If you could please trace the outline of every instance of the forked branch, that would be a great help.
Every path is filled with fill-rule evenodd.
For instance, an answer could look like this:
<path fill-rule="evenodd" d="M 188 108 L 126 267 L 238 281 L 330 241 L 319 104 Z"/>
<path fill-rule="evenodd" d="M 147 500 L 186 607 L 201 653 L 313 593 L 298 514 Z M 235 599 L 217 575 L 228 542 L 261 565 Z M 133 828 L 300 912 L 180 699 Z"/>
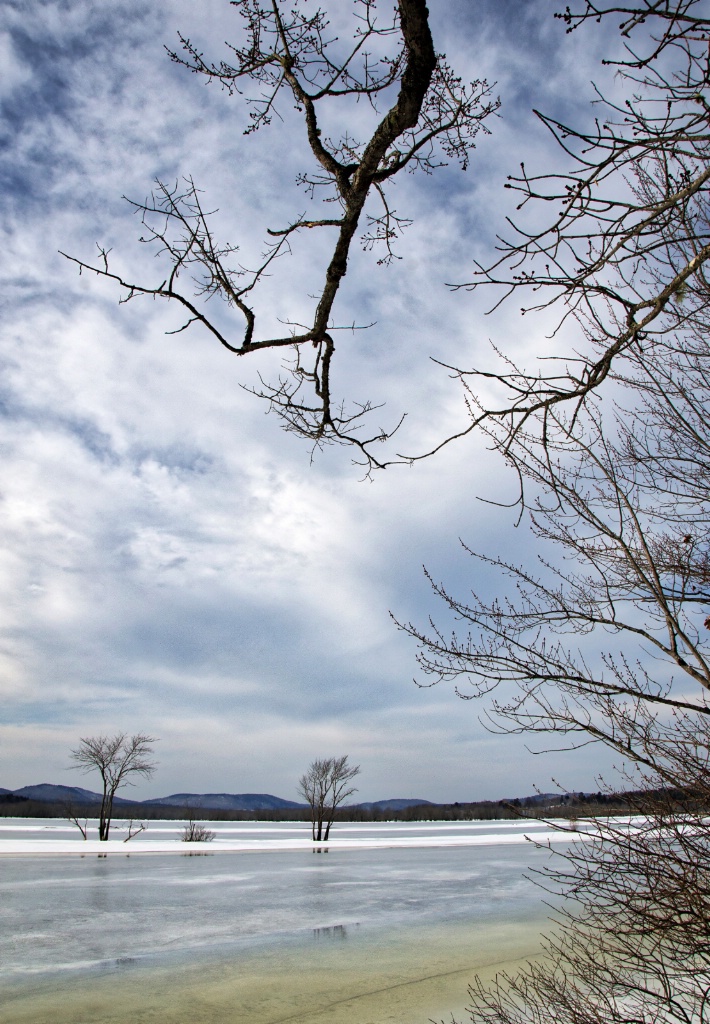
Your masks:
<path fill-rule="evenodd" d="M 368 468 L 382 465 L 371 448 L 391 435 L 398 425 L 364 436 L 360 433 L 361 421 L 376 407 L 368 400 L 347 403 L 333 398 L 332 369 L 336 333 L 354 329 L 338 324 L 333 310 L 368 200 L 373 193 L 383 212 L 371 214 L 362 241 L 365 249 L 384 245 L 383 264 L 394 258 L 393 244 L 408 221 L 391 208 L 385 192 L 388 182 L 405 169 L 431 172 L 453 158 L 466 168 L 476 135 L 498 106 L 485 80 L 464 84 L 435 50 L 425 0 L 398 0 L 390 20 L 380 23 L 375 0 L 356 0 L 355 28 L 351 44 L 345 48 L 331 31 L 324 11 L 307 9 L 305 1 L 260 3 L 255 0 L 237 0 L 234 4 L 243 21 L 242 43 L 230 46 L 230 59 L 211 63 L 188 38 L 180 37 L 181 51 L 168 51 L 172 59 L 194 73 L 221 84 L 229 93 L 243 95 L 250 109 L 247 136 L 269 125 L 278 114 L 284 90 L 301 114 L 315 169 L 304 171 L 298 178 L 312 196 L 337 205 L 339 216 L 297 216 L 288 226 L 267 228 L 268 244 L 251 268 L 236 261 L 237 245 L 218 243 L 211 214 L 204 211 L 200 193 L 191 177 L 173 186 L 159 181 L 149 200 L 131 204 L 141 216 L 145 232 L 141 240 L 157 252 L 168 270 L 163 279 L 150 284 L 114 271 L 107 249 L 100 249 L 98 265 L 69 256 L 83 270 L 90 270 L 117 283 L 126 302 L 138 296 L 169 299 L 186 309 L 187 319 L 174 333 L 199 323 L 229 352 L 242 356 L 262 350 L 291 346 L 296 353 L 276 382 L 264 381 L 254 392 L 267 400 L 288 429 L 306 437 L 316 446 L 332 442 L 357 445 Z M 312 317 L 306 325 L 287 321 L 288 331 L 279 337 L 259 332 L 264 310 L 258 311 L 257 287 L 279 268 L 275 262 L 289 253 L 296 238 L 304 229 L 334 231 L 336 236 L 317 293 Z M 339 140 L 324 138 L 321 128 L 322 109 L 327 105 L 367 100 L 377 119 L 368 141 L 360 142 L 346 128 Z M 204 303 L 217 295 L 240 317 L 241 325 L 221 326 Z M 377 112 L 380 102 L 389 104 L 383 116 Z M 341 113 L 341 122 L 347 125 L 348 106 Z"/>

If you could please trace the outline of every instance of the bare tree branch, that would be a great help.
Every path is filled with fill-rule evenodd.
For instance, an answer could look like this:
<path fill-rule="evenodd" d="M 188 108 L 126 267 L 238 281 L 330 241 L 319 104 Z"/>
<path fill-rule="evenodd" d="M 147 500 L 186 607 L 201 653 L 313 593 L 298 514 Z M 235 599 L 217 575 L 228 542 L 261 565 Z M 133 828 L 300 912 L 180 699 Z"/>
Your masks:
<path fill-rule="evenodd" d="M 517 432 L 538 430 L 544 443 L 550 411 L 570 408 L 570 423 L 613 372 L 613 368 L 630 348 L 639 353 L 650 340 L 687 327 L 708 311 L 706 268 L 710 254 L 709 192 L 710 127 L 704 91 L 707 85 L 710 21 L 700 0 L 648 1 L 630 6 L 585 4 L 578 13 L 568 7 L 562 17 L 571 30 L 613 14 L 622 14 L 621 33 L 627 39 L 638 36 L 643 55 L 627 45 L 628 60 L 615 61 L 628 91 L 620 103 L 597 95 L 605 117 L 596 119 L 591 129 L 579 129 L 535 111 L 571 164 L 567 171 L 531 174 L 524 163 L 506 186 L 521 196 L 517 209 L 552 205 L 559 212 L 540 229 L 530 231 L 521 223 L 509 221 L 510 236 L 499 236 L 499 256 L 489 266 L 478 263 L 472 280 L 451 287 L 473 290 L 486 287 L 495 289 L 494 310 L 513 295 L 530 294 L 532 301 L 522 306 L 521 314 L 553 308 L 561 309 L 555 334 L 572 325 L 579 327 L 586 347 L 558 359 L 559 372 L 530 372 L 509 363 L 503 371 L 449 367 L 463 384 L 471 422 L 435 448 L 490 424 L 495 445 L 510 454 Z M 481 402 L 475 390 L 483 379 L 499 384 L 503 399 L 497 407 Z"/>
<path fill-rule="evenodd" d="M 181 51 L 167 51 L 174 62 L 244 98 L 250 109 L 247 136 L 271 124 L 286 93 L 299 109 L 316 169 L 303 172 L 298 180 L 311 194 L 339 207 L 339 217 L 298 216 L 286 227 L 270 227 L 262 258 L 252 269 L 235 262 L 237 245 L 217 243 L 213 223 L 215 211 L 205 212 L 198 188 L 190 177 L 172 186 L 159 180 L 149 200 L 131 204 L 141 216 L 145 232 L 140 240 L 154 249 L 168 270 L 164 278 L 151 284 L 113 272 L 108 251 L 100 247 L 98 265 L 68 256 L 82 270 L 89 270 L 114 282 L 123 291 L 123 303 L 140 296 L 168 299 L 184 307 L 188 318 L 173 334 L 199 323 L 229 352 L 240 356 L 292 345 L 295 354 L 276 383 L 266 382 L 252 392 L 267 400 L 287 429 L 305 437 L 317 447 L 330 443 L 355 445 L 368 468 L 383 466 L 372 449 L 392 434 L 398 426 L 360 435 L 361 421 L 377 407 L 369 401 L 339 401 L 333 397 L 332 362 L 335 350 L 334 334 L 351 329 L 339 326 L 334 314 L 336 300 L 364 214 L 369 225 L 362 238 L 365 250 L 384 245 L 383 264 L 394 258 L 393 244 L 408 221 L 393 210 L 385 193 L 388 182 L 405 169 L 430 173 L 453 158 L 466 168 L 476 136 L 499 105 L 485 80 L 464 84 L 434 48 L 425 0 L 397 0 L 393 19 L 381 25 L 374 0 L 356 0 L 353 44 L 346 49 L 331 32 L 324 11 L 307 9 L 305 2 L 236 0 L 234 4 L 243 22 L 242 43 L 230 45 L 231 61 L 210 62 L 187 38 L 180 37 Z M 306 326 L 292 323 L 284 336 L 260 335 L 256 292 L 267 275 L 277 270 L 276 261 L 290 253 L 290 243 L 303 230 L 335 230 L 336 238 L 317 293 L 312 318 Z M 356 141 L 346 128 L 340 139 L 325 139 L 320 128 L 322 107 L 365 99 L 378 119 L 368 141 Z M 223 329 L 204 302 L 217 295 L 237 314 L 237 323 Z M 385 213 L 365 214 L 366 203 L 373 192 Z M 395 49 L 376 57 L 373 53 L 391 38 Z M 392 90 L 397 94 L 382 116 L 377 104 L 389 102 Z M 194 290 L 185 290 L 185 276 L 192 278 Z"/>

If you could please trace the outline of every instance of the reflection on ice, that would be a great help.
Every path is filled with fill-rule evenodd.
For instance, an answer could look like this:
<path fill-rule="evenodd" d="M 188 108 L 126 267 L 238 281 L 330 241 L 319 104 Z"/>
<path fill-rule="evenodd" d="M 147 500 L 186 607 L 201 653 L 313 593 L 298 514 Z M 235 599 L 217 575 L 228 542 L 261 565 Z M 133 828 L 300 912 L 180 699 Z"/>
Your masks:
<path fill-rule="evenodd" d="M 313 928 L 313 937 L 318 940 L 325 939 L 337 939 L 342 940 L 346 939 L 348 930 L 345 925 L 340 924 L 338 925 Z M 355 927 L 359 926 L 359 922 L 355 922 Z"/>

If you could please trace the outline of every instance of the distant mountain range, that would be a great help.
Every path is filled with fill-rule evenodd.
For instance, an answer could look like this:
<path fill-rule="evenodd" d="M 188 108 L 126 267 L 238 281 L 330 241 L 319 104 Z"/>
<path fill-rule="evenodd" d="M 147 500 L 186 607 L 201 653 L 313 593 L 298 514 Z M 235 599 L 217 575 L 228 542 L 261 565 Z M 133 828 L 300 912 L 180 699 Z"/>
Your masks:
<path fill-rule="evenodd" d="M 225 793 L 209 794 L 180 793 L 141 801 L 123 797 L 114 797 L 115 805 L 133 805 L 188 807 L 196 809 L 250 811 L 280 809 L 303 809 L 306 805 L 267 794 L 229 794 Z M 20 798 L 45 802 L 80 805 L 95 805 L 101 801 L 101 794 L 81 788 L 44 783 L 39 785 L 27 786 L 13 791 L 0 787 L 0 796 Z M 429 801 L 410 798 L 393 798 L 393 799 L 350 805 L 368 810 L 400 810 L 406 807 L 424 805 L 436 806 Z"/>
<path fill-rule="evenodd" d="M 0 788 L 0 795 L 11 795 L 28 799 L 46 802 L 56 802 L 82 804 L 101 802 L 101 795 L 91 791 L 78 787 L 58 786 L 46 783 L 33 786 L 26 786 L 13 791 Z M 115 803 L 131 803 L 132 801 L 116 797 Z"/>
<path fill-rule="evenodd" d="M 267 794 L 229 794 L 225 793 L 209 794 L 179 793 L 164 797 L 152 799 L 144 802 L 153 805 L 205 808 L 213 810 L 244 810 L 299 809 L 306 805 Z"/>
<path fill-rule="evenodd" d="M 410 807 L 427 805 L 428 806 L 438 806 L 430 801 L 422 799 L 402 798 L 393 798 L 391 799 L 369 802 L 365 802 L 353 805 L 346 805 L 368 810 L 397 811 Z"/>

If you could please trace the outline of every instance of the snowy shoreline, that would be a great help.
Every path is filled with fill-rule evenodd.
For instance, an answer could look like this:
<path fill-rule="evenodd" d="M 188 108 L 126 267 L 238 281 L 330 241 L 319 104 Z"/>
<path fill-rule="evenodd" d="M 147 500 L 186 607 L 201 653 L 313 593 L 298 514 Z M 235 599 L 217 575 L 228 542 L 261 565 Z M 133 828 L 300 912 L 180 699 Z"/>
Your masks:
<path fill-rule="evenodd" d="M 529 842 L 545 845 L 574 841 L 583 837 L 583 833 L 559 830 L 539 832 L 530 829 L 528 833 L 496 835 L 492 834 L 452 836 L 448 835 L 391 837 L 334 838 L 326 842 L 314 842 L 309 838 L 253 839 L 218 837 L 212 842 L 185 843 L 177 839 L 143 839 L 139 842 L 127 842 L 120 838 L 110 841 L 66 839 L 0 839 L 0 857 L 35 855 L 41 856 L 103 854 L 123 855 L 148 854 L 200 854 L 266 852 L 300 852 L 318 850 L 357 850 L 433 848 L 519 845 Z"/>

